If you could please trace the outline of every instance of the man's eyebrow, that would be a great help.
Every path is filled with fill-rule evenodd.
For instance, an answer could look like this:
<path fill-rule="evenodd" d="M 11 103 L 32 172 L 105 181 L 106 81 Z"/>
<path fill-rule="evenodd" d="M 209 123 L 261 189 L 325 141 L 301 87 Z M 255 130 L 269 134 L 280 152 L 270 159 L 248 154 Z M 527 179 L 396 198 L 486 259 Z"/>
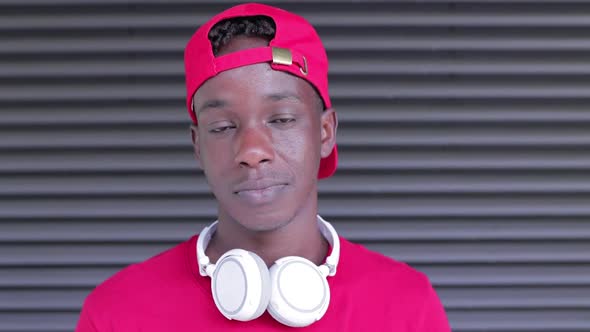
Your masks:
<path fill-rule="evenodd" d="M 286 99 L 291 99 L 295 101 L 302 102 L 301 98 L 296 94 L 291 92 L 277 92 L 279 93 L 274 93 L 266 95 L 265 98 L 272 101 L 280 101 Z"/>
<path fill-rule="evenodd" d="M 206 100 L 199 105 L 196 109 L 196 114 L 212 109 L 218 108 L 222 108 L 228 105 L 229 104 L 226 100 L 218 99 L 208 99 L 210 100 Z"/>

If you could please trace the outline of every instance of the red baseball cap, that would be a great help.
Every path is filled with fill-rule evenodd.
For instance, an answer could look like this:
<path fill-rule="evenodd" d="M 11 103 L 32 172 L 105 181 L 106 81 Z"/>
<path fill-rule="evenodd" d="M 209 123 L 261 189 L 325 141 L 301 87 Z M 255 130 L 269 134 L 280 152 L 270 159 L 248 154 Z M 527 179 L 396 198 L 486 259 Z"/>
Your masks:
<path fill-rule="evenodd" d="M 215 16 L 199 28 L 190 39 L 185 49 L 185 66 L 187 93 L 186 102 L 189 114 L 193 122 L 197 125 L 197 119 L 193 109 L 193 95 L 204 82 L 221 72 L 235 68 L 265 62 L 269 63 L 272 69 L 287 72 L 303 79 L 310 83 L 318 91 L 326 109 L 332 108 L 328 90 L 328 61 L 325 49 L 317 33 L 311 24 L 302 17 L 278 8 L 266 5 L 254 3 L 247 3 L 230 8 Z M 269 46 L 242 50 L 220 56 L 215 57 L 208 35 L 212 27 L 219 22 L 227 19 L 247 16 L 266 16 L 274 21 L 276 28 L 275 37 L 270 41 Z M 318 178 L 325 178 L 330 176 L 335 172 L 337 165 L 337 149 L 335 145 L 329 156 L 321 159 Z"/>

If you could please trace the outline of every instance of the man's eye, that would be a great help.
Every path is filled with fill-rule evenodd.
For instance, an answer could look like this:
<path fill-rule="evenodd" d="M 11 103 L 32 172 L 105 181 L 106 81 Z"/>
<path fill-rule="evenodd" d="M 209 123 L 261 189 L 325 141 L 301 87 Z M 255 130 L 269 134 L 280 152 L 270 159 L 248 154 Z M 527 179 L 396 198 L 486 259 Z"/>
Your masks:
<path fill-rule="evenodd" d="M 223 126 L 221 127 L 213 128 L 208 131 L 211 133 L 221 133 L 231 129 L 233 129 L 236 127 L 234 126 Z"/>
<path fill-rule="evenodd" d="M 293 118 L 278 118 L 270 121 L 272 123 L 285 124 L 290 123 L 295 121 L 295 119 Z"/>

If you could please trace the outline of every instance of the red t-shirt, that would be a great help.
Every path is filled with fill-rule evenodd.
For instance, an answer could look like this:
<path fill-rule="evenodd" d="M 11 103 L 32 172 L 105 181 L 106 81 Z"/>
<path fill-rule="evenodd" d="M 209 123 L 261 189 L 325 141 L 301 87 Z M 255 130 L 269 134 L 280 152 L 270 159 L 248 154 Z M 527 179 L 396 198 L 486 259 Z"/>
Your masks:
<path fill-rule="evenodd" d="M 101 284 L 86 298 L 75 332 L 132 332 L 173 331 L 178 332 L 215 331 L 377 331 L 414 332 L 450 332 L 450 328 L 442 305 L 426 276 L 406 265 L 341 238 L 341 254 L 336 276 L 328 277 L 331 294 L 331 299 L 328 310 L 322 319 L 305 328 L 287 327 L 276 321 L 266 312 L 259 318 L 250 322 L 230 321 L 217 310 L 211 294 L 211 279 L 199 274 L 196 255 L 196 235 L 192 238 L 142 263 L 130 265 Z"/>

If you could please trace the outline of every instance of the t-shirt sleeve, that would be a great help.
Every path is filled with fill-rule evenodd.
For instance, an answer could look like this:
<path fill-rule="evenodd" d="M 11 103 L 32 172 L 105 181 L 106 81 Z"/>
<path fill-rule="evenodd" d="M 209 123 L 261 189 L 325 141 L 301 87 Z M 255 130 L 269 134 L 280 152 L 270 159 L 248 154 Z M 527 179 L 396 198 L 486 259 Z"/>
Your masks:
<path fill-rule="evenodd" d="M 80 314 L 80 316 L 76 327 L 75 332 L 99 332 L 94 325 L 93 321 L 92 320 L 90 306 L 88 299 L 85 302 Z"/>
<path fill-rule="evenodd" d="M 421 316 L 417 327 L 416 332 L 451 332 L 450 326 L 443 306 L 440 300 L 432 286 L 429 286 L 428 294 L 427 295 L 421 311 Z"/>

